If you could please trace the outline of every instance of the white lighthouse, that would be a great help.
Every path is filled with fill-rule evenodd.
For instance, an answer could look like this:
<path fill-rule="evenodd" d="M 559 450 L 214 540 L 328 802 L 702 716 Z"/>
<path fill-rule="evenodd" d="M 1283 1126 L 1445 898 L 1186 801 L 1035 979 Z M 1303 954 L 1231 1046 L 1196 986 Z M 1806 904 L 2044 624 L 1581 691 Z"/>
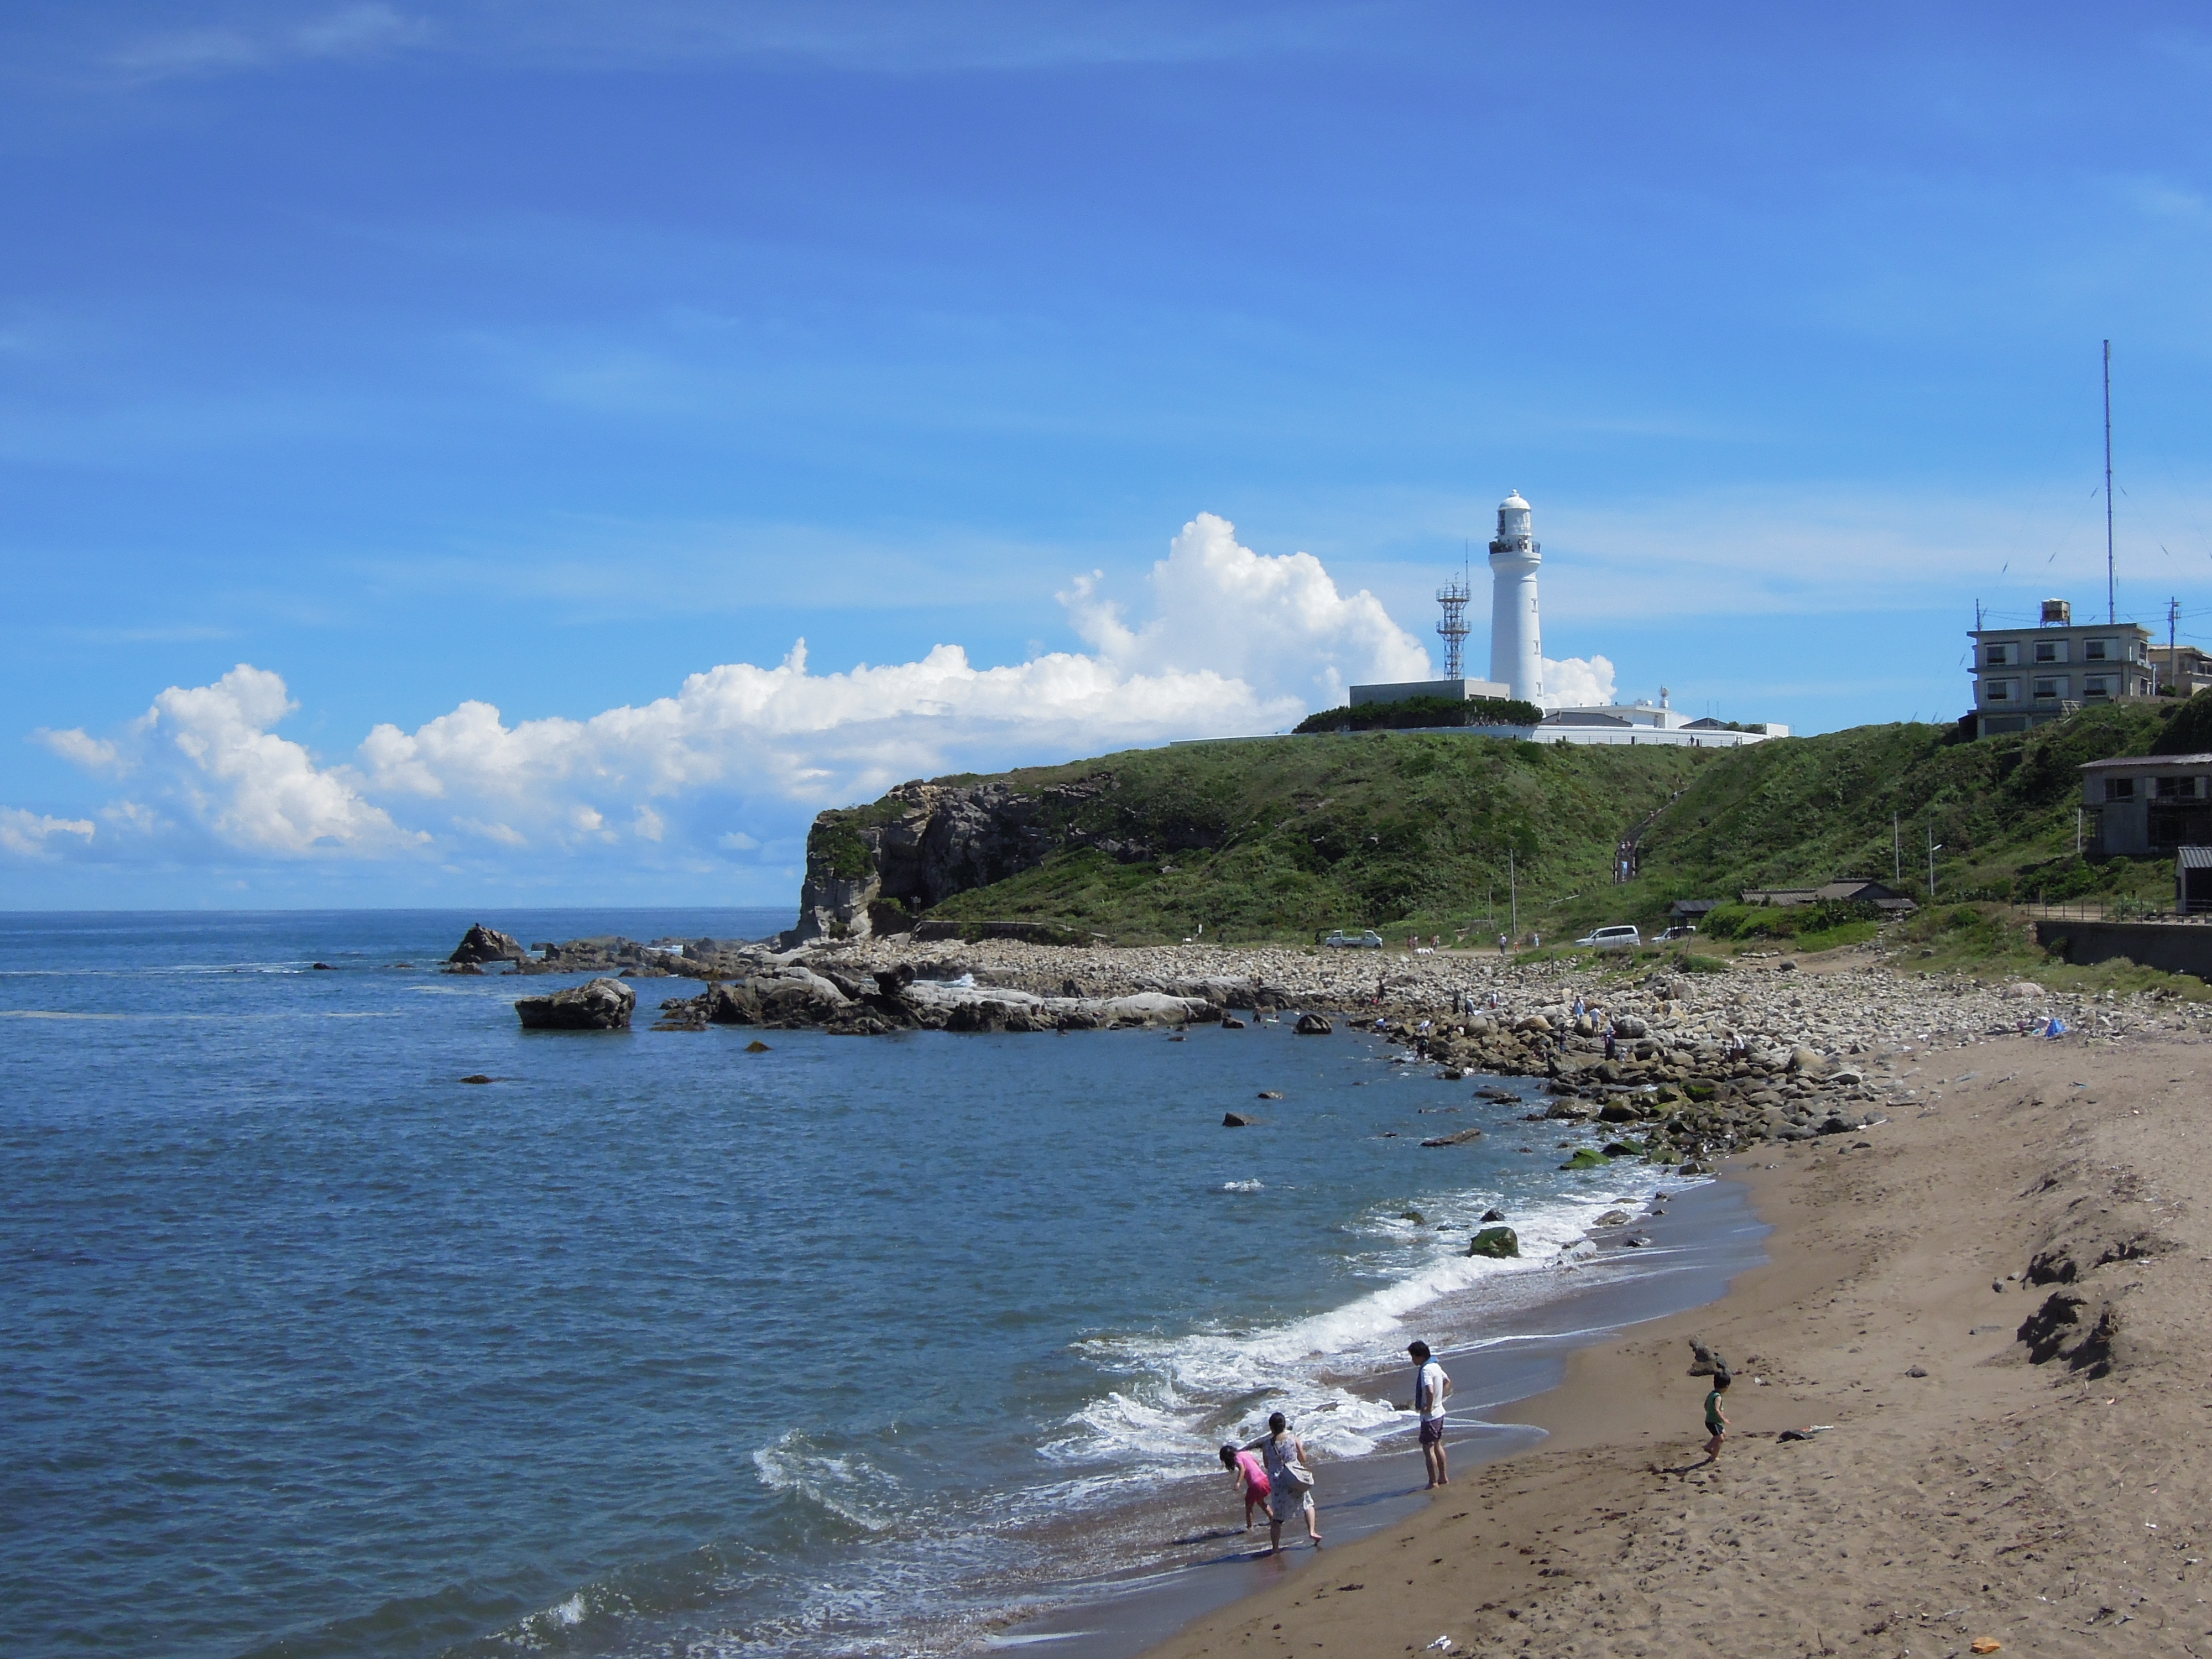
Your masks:
<path fill-rule="evenodd" d="M 1499 506 L 1498 534 L 1489 545 L 1489 561 L 1494 574 L 1490 678 L 1508 686 L 1510 697 L 1535 702 L 1542 691 L 1537 574 L 1541 561 L 1540 546 L 1532 535 L 1530 504 L 1515 491 Z"/>

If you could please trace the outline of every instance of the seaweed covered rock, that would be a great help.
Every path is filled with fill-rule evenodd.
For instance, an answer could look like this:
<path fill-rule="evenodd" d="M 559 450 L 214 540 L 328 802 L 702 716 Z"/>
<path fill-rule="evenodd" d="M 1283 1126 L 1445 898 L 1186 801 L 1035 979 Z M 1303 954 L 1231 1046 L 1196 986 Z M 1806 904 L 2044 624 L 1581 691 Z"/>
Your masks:
<path fill-rule="evenodd" d="M 1498 1259 L 1517 1258 L 1521 1253 L 1516 1231 L 1509 1226 L 1494 1225 L 1484 1228 L 1474 1236 L 1468 1252 L 1468 1255 Z"/>

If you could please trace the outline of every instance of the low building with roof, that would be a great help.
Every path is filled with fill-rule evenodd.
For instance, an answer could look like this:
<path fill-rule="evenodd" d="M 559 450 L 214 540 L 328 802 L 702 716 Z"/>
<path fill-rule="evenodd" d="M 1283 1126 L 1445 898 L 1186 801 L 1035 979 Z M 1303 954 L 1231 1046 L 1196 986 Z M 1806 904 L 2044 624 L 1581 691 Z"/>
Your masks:
<path fill-rule="evenodd" d="M 2212 844 L 2212 752 L 2184 755 L 2115 757 L 2083 763 L 2079 769 L 2083 779 L 2083 808 L 2090 819 L 2084 848 L 2094 856 L 2146 856 L 2188 846 Z"/>
<path fill-rule="evenodd" d="M 1890 914 L 1905 914 L 1917 908 L 1911 897 L 1875 880 L 1850 877 L 1813 886 L 1772 889 L 1742 889 L 1739 901 L 1747 905 L 1789 908 L 1826 902 L 1863 902 Z"/>

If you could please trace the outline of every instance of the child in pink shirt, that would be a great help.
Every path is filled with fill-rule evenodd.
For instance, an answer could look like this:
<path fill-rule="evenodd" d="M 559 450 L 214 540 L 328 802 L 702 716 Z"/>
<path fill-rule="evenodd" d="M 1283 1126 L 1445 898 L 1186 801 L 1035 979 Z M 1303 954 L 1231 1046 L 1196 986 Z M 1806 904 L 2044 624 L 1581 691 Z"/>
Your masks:
<path fill-rule="evenodd" d="M 1266 1514 L 1271 1492 L 1270 1482 L 1258 1455 L 1226 1443 L 1218 1449 L 1223 1466 L 1231 1472 L 1244 1505 L 1244 1530 L 1251 1530 L 1252 1515 L 1255 1506 Z"/>

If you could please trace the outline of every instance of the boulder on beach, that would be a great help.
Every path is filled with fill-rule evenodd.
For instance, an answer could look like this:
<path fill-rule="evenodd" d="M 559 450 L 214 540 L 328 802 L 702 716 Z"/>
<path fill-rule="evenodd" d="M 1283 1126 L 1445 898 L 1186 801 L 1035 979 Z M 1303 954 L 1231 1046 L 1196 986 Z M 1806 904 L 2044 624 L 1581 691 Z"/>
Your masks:
<path fill-rule="evenodd" d="M 1559 1166 L 1563 1170 L 1584 1170 L 1605 1168 L 1607 1161 L 1604 1154 L 1594 1147 L 1584 1146 L 1577 1150 L 1566 1162 Z"/>
<path fill-rule="evenodd" d="M 1492 1207 L 1480 1218 L 1481 1223 L 1485 1224 L 1504 1221 L 1506 1213 L 1500 1208 Z"/>
<path fill-rule="evenodd" d="M 1823 1075 L 1829 1070 L 1830 1062 L 1826 1057 L 1809 1048 L 1800 1046 L 1791 1051 L 1787 1068 L 1791 1073 L 1810 1075 Z"/>
<path fill-rule="evenodd" d="M 1468 1255 L 1498 1259 L 1517 1258 L 1521 1253 L 1516 1232 L 1510 1226 L 1496 1225 L 1484 1228 L 1475 1234 L 1470 1243 Z"/>
<path fill-rule="evenodd" d="M 1328 1035 L 1332 1033 L 1333 1026 L 1330 1021 L 1322 1015 L 1309 1012 L 1301 1014 L 1293 1030 L 1296 1035 Z"/>
<path fill-rule="evenodd" d="M 1549 1034 L 1553 1029 L 1550 1020 L 1540 1013 L 1523 1018 L 1512 1028 L 1518 1032 L 1537 1034 Z"/>
<path fill-rule="evenodd" d="M 1633 1040 L 1644 1038 L 1649 1034 L 1650 1029 L 1647 1022 L 1640 1017 L 1630 1014 L 1623 1014 L 1616 1018 L 1613 1023 L 1617 1036 Z"/>
<path fill-rule="evenodd" d="M 617 979 L 603 977 L 549 995 L 520 999 L 514 1006 L 523 1028 L 534 1030 L 628 1030 L 636 1000 L 635 990 Z"/>
<path fill-rule="evenodd" d="M 478 923 L 471 926 L 447 961 L 457 964 L 474 964 L 498 961 L 522 963 L 528 959 L 528 954 L 520 943 L 513 937 Z"/>
<path fill-rule="evenodd" d="M 1592 1224 L 1598 1227 L 1612 1227 L 1627 1225 L 1632 1218 L 1626 1210 L 1613 1209 L 1597 1218 Z"/>

